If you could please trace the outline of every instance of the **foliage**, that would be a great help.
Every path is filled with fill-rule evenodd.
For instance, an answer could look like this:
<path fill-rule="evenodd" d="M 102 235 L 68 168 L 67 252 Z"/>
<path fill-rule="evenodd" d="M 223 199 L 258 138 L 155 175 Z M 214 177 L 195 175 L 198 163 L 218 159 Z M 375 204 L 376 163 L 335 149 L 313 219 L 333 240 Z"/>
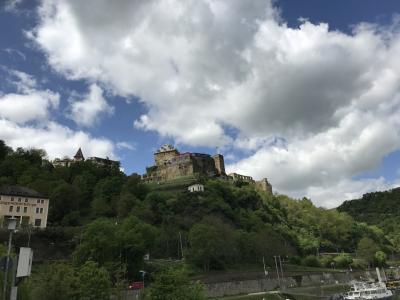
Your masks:
<path fill-rule="evenodd" d="M 379 251 L 380 251 L 379 247 L 372 239 L 367 237 L 363 237 L 359 242 L 357 248 L 357 255 L 365 260 L 369 263 L 371 264 L 374 262 L 375 258 L 375 253 Z"/>
<path fill-rule="evenodd" d="M 377 251 L 374 256 L 374 259 L 375 263 L 378 267 L 382 267 L 386 265 L 387 256 L 386 255 L 383 251 Z"/>
<path fill-rule="evenodd" d="M 107 271 L 92 261 L 88 261 L 78 268 L 75 268 L 71 265 L 64 263 L 55 263 L 44 266 L 40 271 L 34 274 L 27 287 L 32 291 L 29 298 L 33 300 L 51 300 L 55 299 L 66 300 L 93 300 L 98 299 L 103 300 L 110 299 L 111 289 L 111 282 Z"/>
<path fill-rule="evenodd" d="M 156 276 L 151 286 L 150 299 L 153 300 L 204 300 L 205 298 L 202 287 L 199 283 L 191 282 L 188 277 L 187 272 L 183 269 L 178 269 L 170 268 L 156 275 Z"/>
<path fill-rule="evenodd" d="M 110 271 L 114 270 L 116 266 L 126 264 L 127 271 L 132 274 L 140 268 L 142 264 L 144 254 L 152 248 L 156 234 L 156 229 L 134 217 L 130 216 L 121 222 L 109 219 L 99 219 L 94 221 L 88 225 L 83 234 L 81 243 L 76 249 L 74 254 L 75 262 L 81 265 L 84 261 L 93 260 L 101 266 L 106 266 Z"/>
<path fill-rule="evenodd" d="M 302 261 L 302 263 L 304 266 L 313 267 L 320 267 L 321 265 L 321 264 L 319 260 L 316 256 L 312 255 L 308 255 L 310 256 L 306 256 Z"/>
<path fill-rule="evenodd" d="M 190 261 L 197 265 L 202 267 L 204 271 L 209 271 L 210 268 L 215 269 L 223 268 L 227 265 L 235 261 L 237 255 L 237 251 L 235 241 L 234 231 L 231 227 L 217 219 L 213 218 L 207 218 L 200 223 L 193 226 L 189 233 L 189 242 L 191 246 L 188 255 Z"/>
<path fill-rule="evenodd" d="M 348 254 L 340 254 L 334 258 L 335 267 L 342 268 L 347 268 L 352 264 L 353 260 L 353 258 Z"/>

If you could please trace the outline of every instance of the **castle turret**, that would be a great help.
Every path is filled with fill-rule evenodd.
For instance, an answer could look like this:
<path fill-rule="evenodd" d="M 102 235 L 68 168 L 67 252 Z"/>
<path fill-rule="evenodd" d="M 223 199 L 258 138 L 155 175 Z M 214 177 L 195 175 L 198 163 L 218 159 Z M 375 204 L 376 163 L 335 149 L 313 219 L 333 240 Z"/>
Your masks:
<path fill-rule="evenodd" d="M 256 182 L 256 186 L 260 189 L 268 194 L 272 195 L 273 194 L 272 185 L 268 182 L 267 178 L 263 178 L 262 180 Z"/>
<path fill-rule="evenodd" d="M 171 145 L 166 145 L 168 144 L 161 146 L 154 155 L 154 159 L 157 166 L 163 165 L 167 162 L 172 158 L 178 155 L 180 155 L 179 154 L 178 150 Z"/>
<path fill-rule="evenodd" d="M 84 157 L 81 149 L 80 147 L 74 157 L 74 161 L 84 161 Z"/>
<path fill-rule="evenodd" d="M 217 171 L 218 175 L 226 175 L 225 170 L 224 159 L 223 155 L 219 154 L 217 154 L 213 156 L 213 158 L 215 163 L 215 167 Z"/>

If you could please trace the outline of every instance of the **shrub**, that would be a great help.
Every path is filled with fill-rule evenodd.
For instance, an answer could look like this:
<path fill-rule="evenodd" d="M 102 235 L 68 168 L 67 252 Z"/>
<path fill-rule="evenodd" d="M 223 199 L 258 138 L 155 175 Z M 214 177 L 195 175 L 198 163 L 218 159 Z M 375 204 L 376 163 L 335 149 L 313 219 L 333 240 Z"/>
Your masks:
<path fill-rule="evenodd" d="M 320 267 L 321 265 L 320 261 L 319 260 L 316 256 L 312 255 L 310 255 L 303 258 L 302 263 L 302 265 L 310 267 Z"/>
<path fill-rule="evenodd" d="M 382 267 L 386 265 L 386 261 L 387 257 L 386 254 L 382 251 L 378 251 L 375 253 L 374 260 L 375 263 L 377 265 L 375 266 Z"/>
<path fill-rule="evenodd" d="M 322 256 L 320 259 L 320 263 L 323 267 L 330 268 L 332 267 L 333 258 L 330 256 Z"/>
<path fill-rule="evenodd" d="M 367 261 L 363 259 L 353 259 L 353 262 L 351 263 L 351 267 L 354 269 L 364 270 L 367 269 L 368 265 Z"/>
<path fill-rule="evenodd" d="M 289 258 L 289 262 L 292 264 L 296 265 L 300 265 L 301 263 L 301 258 L 299 256 L 295 255 L 296 256 L 292 256 Z"/>
<path fill-rule="evenodd" d="M 339 268 L 347 268 L 352 264 L 353 260 L 351 256 L 347 254 L 340 254 L 334 258 L 335 266 Z"/>

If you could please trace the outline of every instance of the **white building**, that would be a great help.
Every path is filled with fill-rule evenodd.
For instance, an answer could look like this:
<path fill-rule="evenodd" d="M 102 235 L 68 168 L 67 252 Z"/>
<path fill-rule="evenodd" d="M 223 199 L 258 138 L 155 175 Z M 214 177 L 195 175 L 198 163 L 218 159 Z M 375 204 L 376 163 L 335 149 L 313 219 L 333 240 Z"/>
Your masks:
<path fill-rule="evenodd" d="M 190 186 L 189 185 L 188 190 L 190 192 L 204 192 L 204 185 L 200 184 L 194 184 Z"/>
<path fill-rule="evenodd" d="M 2 186 L 0 189 L 0 218 L 3 220 L 13 217 L 19 220 L 19 224 L 32 224 L 34 227 L 45 228 L 47 224 L 48 211 L 49 205 L 49 199 L 36 191 L 25 187 L 15 186 Z M 0 225 L 4 225 L 2 221 Z"/>

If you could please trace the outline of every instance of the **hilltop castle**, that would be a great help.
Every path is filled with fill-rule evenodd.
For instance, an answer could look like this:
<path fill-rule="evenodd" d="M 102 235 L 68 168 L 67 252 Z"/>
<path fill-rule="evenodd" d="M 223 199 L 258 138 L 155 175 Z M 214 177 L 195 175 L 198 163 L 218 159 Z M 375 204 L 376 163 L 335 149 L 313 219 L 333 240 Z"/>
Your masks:
<path fill-rule="evenodd" d="M 154 154 L 155 165 L 150 167 L 146 168 L 146 173 L 142 177 L 143 181 L 148 182 L 157 182 L 166 181 L 181 177 L 197 174 L 211 177 L 226 176 L 223 156 L 219 154 L 212 156 L 207 154 L 186 152 L 181 154 L 177 149 L 170 145 L 163 145 Z"/>
<path fill-rule="evenodd" d="M 52 161 L 53 166 L 61 166 L 68 167 L 72 164 L 77 162 L 81 162 L 85 161 L 81 148 L 79 148 L 77 152 L 73 158 L 65 157 L 61 159 L 57 158 Z M 115 167 L 119 168 L 120 167 L 120 163 L 119 161 L 111 160 L 107 157 L 107 158 L 94 157 L 90 157 L 85 160 L 91 162 L 99 166 L 110 167 Z"/>
<path fill-rule="evenodd" d="M 249 182 L 249 184 L 253 184 L 258 188 L 268 193 L 272 194 L 272 187 L 266 178 L 256 182 L 252 177 L 234 173 L 227 175 L 225 171 L 224 157 L 220 153 L 212 156 L 208 154 L 187 152 L 181 153 L 174 147 L 171 145 L 162 145 L 154 154 L 155 165 L 146 168 L 146 174 L 142 175 L 142 180 L 146 183 L 159 183 L 187 176 L 200 175 L 208 177 L 214 177 L 221 178 L 225 180 Z"/>

